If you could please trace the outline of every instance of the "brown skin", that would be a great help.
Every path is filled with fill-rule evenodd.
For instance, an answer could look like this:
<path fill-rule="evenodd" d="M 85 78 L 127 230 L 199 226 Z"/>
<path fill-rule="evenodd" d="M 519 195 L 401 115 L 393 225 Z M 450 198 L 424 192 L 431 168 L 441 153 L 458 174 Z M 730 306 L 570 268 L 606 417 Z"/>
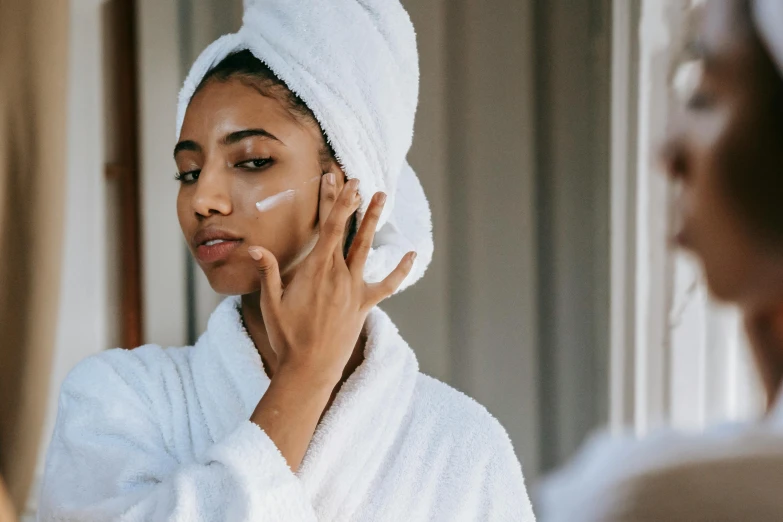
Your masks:
<path fill-rule="evenodd" d="M 198 246 L 193 238 L 201 230 L 217 227 L 240 239 L 240 244 L 224 260 L 199 263 L 214 290 L 222 294 L 242 295 L 242 312 L 245 325 L 265 364 L 272 382 L 250 418 L 273 440 L 294 472 L 298 469 L 318 423 L 340 385 L 362 362 L 364 347 L 363 326 L 370 309 L 396 290 L 411 269 L 415 254 L 410 252 L 381 284 L 365 284 L 362 273 L 386 195 L 378 193 L 373 198 L 346 259 L 343 254 L 347 223 L 360 204 L 356 179 L 344 184 L 345 176 L 335 161 L 323 165 L 323 139 L 317 125 L 292 114 L 277 98 L 264 96 L 246 83 L 233 79 L 224 82 L 210 81 L 193 97 L 186 113 L 175 158 L 180 175 L 184 175 L 176 206 L 182 231 L 195 256 Z M 261 213 L 256 207 L 256 202 L 290 189 L 297 191 L 293 199 Z M 227 136 L 250 129 L 263 129 L 275 138 L 256 136 L 227 141 Z"/>
<path fill-rule="evenodd" d="M 780 75 L 752 29 L 745 2 L 737 0 L 713 0 L 707 4 L 700 43 L 703 69 L 699 84 L 684 110 L 674 119 L 664 156 L 668 174 L 682 186 L 678 203 L 682 225 L 677 234 L 678 243 L 695 254 L 702 262 L 710 290 L 719 299 L 736 303 L 742 308 L 770 406 L 777 396 L 783 379 L 783 257 L 779 241 L 752 217 L 754 201 L 759 202 L 774 189 L 766 181 L 783 172 L 783 143 L 770 107 L 783 98 Z"/>

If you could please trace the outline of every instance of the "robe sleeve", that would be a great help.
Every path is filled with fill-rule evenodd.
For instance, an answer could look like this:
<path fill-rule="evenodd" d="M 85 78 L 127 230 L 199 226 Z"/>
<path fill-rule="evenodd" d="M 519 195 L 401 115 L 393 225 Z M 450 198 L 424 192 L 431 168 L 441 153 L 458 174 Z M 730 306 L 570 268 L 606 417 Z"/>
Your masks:
<path fill-rule="evenodd" d="M 198 463 L 181 464 L 181 460 L 165 434 L 167 430 L 188 428 L 162 425 L 139 383 L 129 382 L 126 373 L 116 371 L 98 356 L 82 362 L 67 378 L 61 390 L 57 422 L 48 452 L 39 507 L 39 521 L 167 520 L 172 521 L 224 520 L 285 521 L 316 521 L 313 509 L 300 483 L 271 439 L 255 424 L 245 420 L 232 432 L 209 448 Z"/>

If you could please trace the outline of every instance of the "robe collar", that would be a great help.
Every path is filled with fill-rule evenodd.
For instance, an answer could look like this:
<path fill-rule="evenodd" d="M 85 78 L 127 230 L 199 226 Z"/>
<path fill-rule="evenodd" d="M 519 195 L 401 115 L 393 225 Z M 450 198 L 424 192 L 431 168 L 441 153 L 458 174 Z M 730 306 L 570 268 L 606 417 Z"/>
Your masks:
<path fill-rule="evenodd" d="M 382 472 L 382 466 L 404 426 L 405 418 L 410 409 L 419 369 L 415 354 L 401 337 L 395 325 L 383 311 L 376 307 L 369 313 L 366 323 L 367 339 L 363 362 L 341 387 L 332 404 L 317 427 L 309 448 L 297 474 L 302 482 L 321 520 L 339 520 L 350 519 L 367 495 L 375 477 Z M 215 356 L 220 358 L 243 403 L 245 419 L 249 418 L 270 382 L 263 368 L 259 354 L 242 323 L 240 312 L 240 297 L 234 296 L 225 299 L 213 313 L 203 340 Z"/>

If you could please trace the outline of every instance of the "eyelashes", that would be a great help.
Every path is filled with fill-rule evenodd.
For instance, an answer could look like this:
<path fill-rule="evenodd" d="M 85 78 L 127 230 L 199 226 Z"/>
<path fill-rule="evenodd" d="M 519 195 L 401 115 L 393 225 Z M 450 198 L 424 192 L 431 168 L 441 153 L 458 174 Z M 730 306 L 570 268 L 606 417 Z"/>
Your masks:
<path fill-rule="evenodd" d="M 178 181 L 184 184 L 189 184 L 195 182 L 198 178 L 200 174 L 201 170 L 194 170 L 190 171 L 181 173 L 180 172 L 176 173 L 174 177 L 176 181 Z"/>
<path fill-rule="evenodd" d="M 237 168 L 241 168 L 251 170 L 257 170 L 262 169 L 266 167 L 272 163 L 272 159 L 269 157 L 265 158 L 256 158 L 244 161 L 239 163 L 234 166 Z M 248 164 L 250 166 L 244 166 Z"/>
<path fill-rule="evenodd" d="M 695 111 L 699 111 L 708 109 L 712 107 L 713 103 L 713 98 L 708 94 L 702 91 L 695 91 L 688 99 L 686 105 L 689 110 Z"/>
<path fill-rule="evenodd" d="M 269 167 L 274 162 L 270 156 L 266 158 L 255 158 L 243 161 L 234 165 L 234 168 L 238 168 L 250 172 L 262 170 Z M 176 173 L 174 177 L 176 181 L 178 181 L 184 184 L 191 184 L 198 180 L 201 170 L 197 168 L 197 170 Z"/>

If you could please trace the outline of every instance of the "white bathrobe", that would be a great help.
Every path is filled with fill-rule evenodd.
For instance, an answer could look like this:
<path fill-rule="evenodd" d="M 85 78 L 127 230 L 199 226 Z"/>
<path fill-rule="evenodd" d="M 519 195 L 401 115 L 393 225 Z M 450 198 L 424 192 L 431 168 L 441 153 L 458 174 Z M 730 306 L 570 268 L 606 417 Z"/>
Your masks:
<path fill-rule="evenodd" d="M 353 521 L 534 521 L 519 464 L 505 430 L 480 404 L 440 382 L 418 372 L 417 359 L 386 314 L 376 307 L 367 318 L 368 339 L 364 362 L 345 383 L 317 429 L 299 471 L 294 475 L 276 446 L 259 427 L 248 420 L 269 384 L 256 349 L 240 322 L 238 297 L 229 297 L 214 311 L 205 333 L 194 346 L 171 349 L 149 344 L 133 350 L 110 350 L 84 360 L 69 375 L 61 390 L 58 418 L 47 459 L 39 514 L 41 520 L 104 521 L 108 520 Z"/>

